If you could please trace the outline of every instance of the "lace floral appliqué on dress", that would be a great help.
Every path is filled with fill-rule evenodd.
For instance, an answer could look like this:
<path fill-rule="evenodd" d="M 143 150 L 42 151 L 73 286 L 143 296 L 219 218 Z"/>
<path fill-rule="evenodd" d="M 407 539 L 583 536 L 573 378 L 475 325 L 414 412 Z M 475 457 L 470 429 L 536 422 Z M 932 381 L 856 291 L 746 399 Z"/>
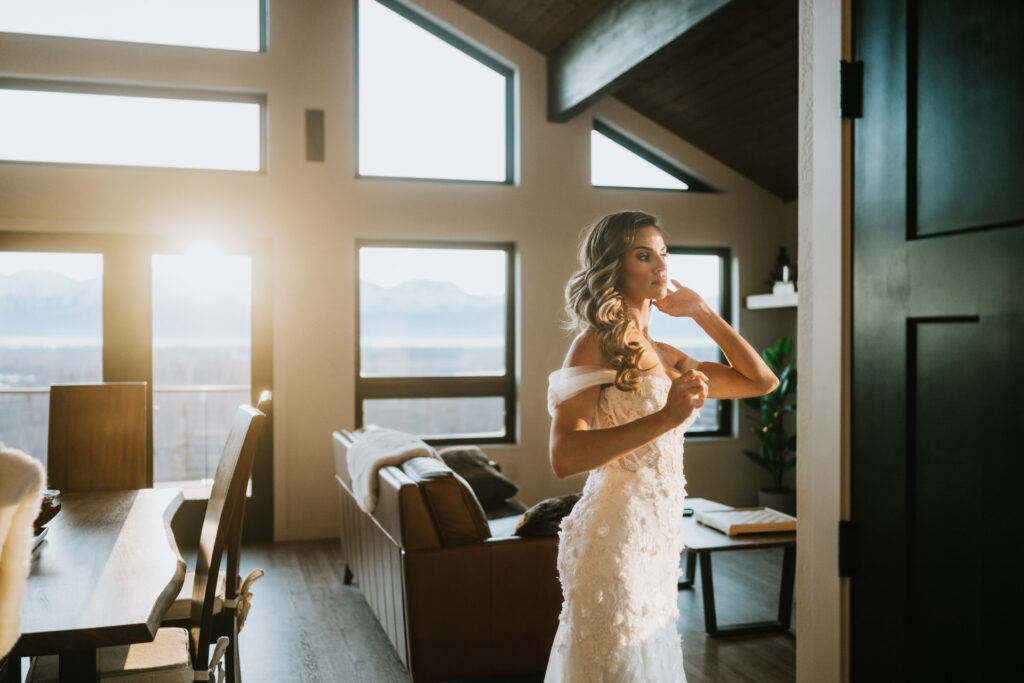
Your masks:
<path fill-rule="evenodd" d="M 564 601 L 544 681 L 548 683 L 685 683 L 680 638 L 676 630 L 679 563 L 684 544 L 680 534 L 685 495 L 683 464 L 684 433 L 697 417 L 696 411 L 687 421 L 649 444 L 589 474 L 581 498 L 561 524 L 558 566 Z M 636 391 L 622 391 L 614 386 L 614 370 L 574 367 L 555 371 L 549 378 L 548 407 L 551 412 L 563 401 L 585 389 L 602 384 L 594 429 L 607 428 L 630 422 L 663 407 L 671 382 L 659 376 L 643 376 Z"/>

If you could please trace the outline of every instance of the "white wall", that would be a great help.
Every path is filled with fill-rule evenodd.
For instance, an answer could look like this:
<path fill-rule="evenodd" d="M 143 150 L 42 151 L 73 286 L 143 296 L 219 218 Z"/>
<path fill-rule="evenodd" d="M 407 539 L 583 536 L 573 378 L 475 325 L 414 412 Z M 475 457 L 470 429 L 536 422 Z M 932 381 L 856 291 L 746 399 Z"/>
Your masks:
<path fill-rule="evenodd" d="M 519 443 L 487 450 L 520 485 L 527 502 L 581 488 L 582 477 L 558 481 L 546 460 L 549 419 L 545 409 L 546 375 L 560 365 L 570 339 L 560 328 L 563 286 L 573 269 L 579 228 L 607 212 L 636 207 L 660 215 L 673 244 L 733 246 L 739 269 L 738 299 L 759 291 L 780 243 L 795 251 L 794 208 L 611 98 L 561 125 L 546 122 L 545 58 L 449 0 L 423 0 L 416 4 L 518 69 L 521 181 L 516 187 L 355 180 L 353 153 L 353 16 L 350 2 L 295 0 L 270 3 L 268 53 L 260 54 L 10 35 L 0 36 L 0 74 L 265 92 L 268 105 L 268 168 L 261 174 L 0 164 L 0 230 L 153 233 L 210 239 L 254 235 L 272 237 L 274 247 L 275 526 L 277 539 L 330 537 L 337 534 L 330 435 L 333 429 L 354 427 L 354 242 L 358 237 L 496 240 L 516 242 L 519 248 L 521 284 L 521 431 Z M 589 134 L 592 117 L 599 116 L 655 146 L 724 191 L 711 195 L 593 189 L 589 184 Z M 740 454 L 750 438 L 688 442 L 687 451 L 688 493 L 748 505 L 771 478 Z M 795 329 L 793 310 L 749 311 L 739 307 L 739 328 L 758 348 Z M 326 163 L 305 163 L 304 109 L 324 109 L 326 121 Z"/>
<path fill-rule="evenodd" d="M 838 574 L 838 527 L 843 499 L 842 464 L 848 409 L 843 400 L 845 388 L 844 360 L 848 360 L 848 303 L 845 245 L 847 224 L 843 199 L 844 159 L 843 124 L 838 114 L 839 90 L 839 62 L 843 55 L 844 0 L 800 0 L 799 221 L 800 277 L 801 287 L 798 328 L 801 350 L 798 363 L 800 396 L 796 423 L 800 441 L 797 475 L 799 532 L 798 536 L 796 618 L 798 683 L 828 683 L 843 680 L 844 617 L 841 605 L 841 583 Z"/>

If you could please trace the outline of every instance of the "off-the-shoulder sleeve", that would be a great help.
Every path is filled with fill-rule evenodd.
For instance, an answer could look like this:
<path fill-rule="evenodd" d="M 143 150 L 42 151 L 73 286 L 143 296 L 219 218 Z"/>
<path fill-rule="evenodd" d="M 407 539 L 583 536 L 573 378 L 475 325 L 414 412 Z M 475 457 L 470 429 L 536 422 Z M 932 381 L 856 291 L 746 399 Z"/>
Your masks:
<path fill-rule="evenodd" d="M 566 400 L 586 389 L 614 382 L 616 374 L 615 370 L 602 368 L 594 366 L 578 366 L 559 369 L 549 374 L 549 384 L 547 397 L 549 414 L 553 415 L 556 407 Z"/>

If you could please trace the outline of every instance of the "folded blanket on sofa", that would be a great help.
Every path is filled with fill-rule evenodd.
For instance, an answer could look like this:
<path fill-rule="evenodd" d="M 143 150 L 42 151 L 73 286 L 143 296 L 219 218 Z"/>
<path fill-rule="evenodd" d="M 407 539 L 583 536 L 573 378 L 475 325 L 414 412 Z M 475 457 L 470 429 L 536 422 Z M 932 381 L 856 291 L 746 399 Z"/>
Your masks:
<path fill-rule="evenodd" d="M 361 433 L 347 452 L 347 463 L 352 482 L 353 493 L 359 506 L 368 513 L 372 513 L 376 506 L 378 490 L 378 470 L 382 467 L 399 464 L 410 458 L 426 456 L 441 459 L 433 448 L 415 436 L 392 429 L 378 428 Z"/>

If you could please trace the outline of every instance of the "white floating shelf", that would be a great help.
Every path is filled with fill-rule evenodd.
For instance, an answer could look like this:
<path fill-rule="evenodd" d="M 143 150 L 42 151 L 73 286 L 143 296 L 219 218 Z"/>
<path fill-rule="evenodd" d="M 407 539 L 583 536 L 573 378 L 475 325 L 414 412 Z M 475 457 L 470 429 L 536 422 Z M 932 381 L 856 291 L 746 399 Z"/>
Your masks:
<path fill-rule="evenodd" d="M 792 293 L 768 294 L 750 295 L 746 297 L 746 307 L 749 309 L 762 309 L 771 308 L 794 307 L 798 305 L 798 292 L 790 292 Z"/>

